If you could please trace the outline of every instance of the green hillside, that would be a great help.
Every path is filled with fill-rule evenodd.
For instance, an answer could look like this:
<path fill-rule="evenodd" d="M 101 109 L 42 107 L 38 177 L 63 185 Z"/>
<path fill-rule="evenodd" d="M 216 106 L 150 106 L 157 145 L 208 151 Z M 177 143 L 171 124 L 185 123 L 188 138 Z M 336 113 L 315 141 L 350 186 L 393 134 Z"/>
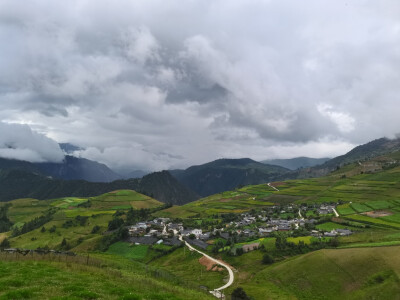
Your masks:
<path fill-rule="evenodd" d="M 198 199 L 196 194 L 181 184 L 167 171 L 155 172 L 147 175 L 142 178 L 123 180 L 118 180 L 110 182 L 89 182 L 82 180 L 65 180 L 55 179 L 37 173 L 19 169 L 13 169 L 9 170 L 0 168 L 0 202 L 23 198 L 31 198 L 43 200 L 65 197 L 89 197 L 98 196 L 105 193 L 116 190 L 127 189 L 134 190 L 152 197 L 162 202 L 176 204 L 180 205 Z"/>
<path fill-rule="evenodd" d="M 197 166 L 192 166 L 185 170 L 173 170 L 169 172 L 178 179 L 183 184 L 188 187 L 199 195 L 205 197 L 213 194 L 231 190 L 244 185 L 258 184 L 276 179 L 279 176 L 288 172 L 289 170 L 279 166 L 260 163 L 247 158 L 243 158 L 241 159 L 221 159 Z"/>
<path fill-rule="evenodd" d="M 189 251 L 181 246 L 136 244 L 122 239 L 112 241 L 103 252 L 97 252 L 99 243 L 115 233 L 108 232 L 109 220 L 127 219 L 127 210 L 144 211 L 148 220 L 158 216 L 170 217 L 172 222 L 183 224 L 185 228 L 201 228 L 204 232 L 223 227 L 229 236 L 214 235 L 207 242 L 203 251 L 210 255 L 225 261 L 235 269 L 235 282 L 225 293 L 228 297 L 239 286 L 253 299 L 392 299 L 400 293 L 400 261 L 398 257 L 400 246 L 400 153 L 396 152 L 363 162 L 344 165 L 324 178 L 300 179 L 246 186 L 217 194 L 184 205 L 165 208 L 164 204 L 150 197 L 131 190 L 118 190 L 95 197 L 63 197 L 50 200 L 20 199 L 1 204 L 14 227 L 8 232 L 0 234 L 0 241 L 7 236 L 11 247 L 34 249 L 47 246 L 51 249 L 62 249 L 65 242 L 70 250 L 112 263 L 124 261 L 121 272 L 128 282 L 149 268 L 168 274 L 162 295 L 154 295 L 148 286 L 156 287 L 158 283 L 150 283 L 138 292 L 134 289 L 136 299 L 180 299 L 182 283 L 194 289 L 213 289 L 227 281 L 226 270 L 208 270 L 201 255 Z M 126 299 L 129 285 L 121 283 L 114 284 L 113 278 L 103 279 L 101 270 L 83 287 L 74 287 L 73 277 L 96 271 L 79 264 L 73 268 L 64 265 L 65 283 L 53 292 L 56 297 L 70 297 L 83 298 L 93 292 L 92 298 L 109 298 L 106 281 L 122 290 L 115 298 Z M 258 228 L 266 227 L 266 221 L 257 216 L 288 220 L 299 217 L 300 209 L 304 218 L 314 219 L 315 223 L 296 230 L 293 226 L 283 231 L 276 231 L 267 236 L 258 236 Z M 43 290 L 34 289 L 29 279 L 24 287 L 10 284 L 0 297 L 13 299 L 26 290 L 26 295 L 38 298 L 49 289 L 48 285 L 42 284 Z M 254 223 L 239 226 L 241 230 L 252 230 L 256 233 L 250 237 L 236 232 L 235 222 L 241 221 L 243 211 L 255 217 Z M 13 268 L 35 273 L 36 262 L 2 262 L 4 269 Z M 329 231 L 336 229 L 348 229 L 352 231 L 352 235 L 333 237 L 313 235 L 312 230 Z M 335 203 L 339 218 L 332 213 L 320 215 L 318 211 L 323 203 Z M 60 265 L 54 262 L 41 262 L 40 267 L 57 277 L 58 273 L 49 269 Z M 2 278 L 23 281 L 22 272 L 17 271 L 15 278 L 8 274 L 0 278 L 0 288 Z M 266 253 L 274 260 L 272 264 L 263 263 Z M 247 253 L 239 250 L 254 244 L 258 244 Z M 18 235 L 13 234 L 27 227 L 31 229 Z M 192 299 L 204 299 L 193 291 Z M 171 278 L 180 282 L 171 284 Z M 29 227 L 40 222 L 40 226 Z M 134 265 L 135 270 L 126 268 Z"/>
<path fill-rule="evenodd" d="M 238 276 L 239 280 L 232 289 L 236 286 L 240 285 L 246 290 L 247 294 L 257 299 L 400 299 L 400 258 L 399 253 L 400 247 L 385 247 L 381 248 L 345 249 L 336 250 L 332 249 L 321 250 L 292 258 L 257 271 L 244 267 L 242 272 L 248 276 Z"/>
<path fill-rule="evenodd" d="M 386 205 L 380 206 L 382 209 L 400 206 L 400 167 L 398 163 L 400 159 L 400 151 L 389 155 L 375 158 L 361 164 L 356 163 L 347 165 L 324 177 L 308 179 L 289 180 L 282 182 L 275 182 L 271 184 L 279 189 L 279 191 L 274 190 L 266 184 L 248 186 L 231 191 L 216 194 L 182 206 L 175 206 L 158 213 L 158 215 L 175 216 L 185 218 L 198 215 L 203 216 L 218 213 L 227 213 L 231 212 L 238 213 L 265 206 L 284 204 L 293 202 L 298 204 L 305 203 L 343 202 L 356 204 L 366 203 L 367 207 L 358 206 L 358 210 L 351 210 L 350 213 L 355 213 L 362 208 L 363 212 L 380 208 L 368 202 L 386 201 Z"/>
<path fill-rule="evenodd" d="M 63 239 L 65 239 L 73 251 L 84 251 L 94 249 L 96 244 L 101 237 L 103 232 L 107 230 L 107 226 L 113 215 L 118 211 L 126 211 L 132 208 L 136 210 L 145 209 L 153 210 L 162 207 L 163 203 L 145 195 L 136 192 L 131 190 L 120 190 L 97 196 L 99 197 L 81 198 L 69 197 L 49 200 L 21 199 L 11 201 L 6 204 L 11 204 L 8 210 L 9 219 L 14 223 L 12 231 L 16 228 L 21 228 L 26 224 L 37 218 L 45 216 L 51 211 L 51 218 L 38 227 L 23 234 L 13 237 L 11 232 L 9 233 L 11 246 L 21 248 L 34 249 L 47 246 L 52 249 L 56 248 L 61 244 Z"/>
<path fill-rule="evenodd" d="M 22 256 L 17 257 L 4 254 L 0 254 L 0 299 L 167 299 L 171 300 L 186 299 L 213 299 L 209 294 L 194 289 L 168 273 L 163 273 L 155 269 L 150 269 L 138 263 L 112 256 L 104 257 L 100 256 L 90 257 L 89 261 L 83 258 L 85 263 L 79 262 L 80 257 L 62 257 L 63 262 L 52 261 L 42 257 L 26 258 Z"/>

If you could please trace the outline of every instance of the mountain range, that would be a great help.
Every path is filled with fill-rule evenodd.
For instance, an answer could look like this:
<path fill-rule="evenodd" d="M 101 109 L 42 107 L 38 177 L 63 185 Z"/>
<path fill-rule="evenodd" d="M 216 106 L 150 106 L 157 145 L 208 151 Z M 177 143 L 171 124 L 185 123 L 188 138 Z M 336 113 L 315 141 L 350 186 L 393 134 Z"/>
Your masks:
<path fill-rule="evenodd" d="M 192 166 L 184 170 L 173 170 L 151 173 L 140 178 L 132 179 L 124 179 L 105 165 L 94 161 L 67 155 L 62 163 L 34 163 L 0 158 L 0 201 L 6 201 L 21 197 L 30 197 L 40 199 L 73 196 L 94 196 L 114 190 L 123 189 L 131 189 L 149 195 L 162 202 L 180 205 L 193 201 L 199 198 L 222 192 L 246 185 L 257 184 L 280 180 L 316 177 L 323 176 L 349 163 L 360 162 L 378 156 L 400 150 L 400 139 L 381 138 L 359 146 L 345 154 L 326 161 L 319 165 L 307 166 L 324 160 L 312 159 L 303 157 L 289 160 L 269 161 L 285 165 L 286 167 L 258 162 L 248 158 L 234 159 L 221 159 L 201 165 Z M 293 170 L 297 166 L 302 167 Z"/>
<path fill-rule="evenodd" d="M 221 159 L 201 165 L 189 167 L 185 170 L 172 170 L 169 172 L 183 184 L 198 194 L 203 197 L 228 190 L 231 190 L 237 187 L 252 184 L 259 184 L 274 180 L 275 178 L 288 172 L 289 170 L 279 166 L 260 163 L 248 158 L 243 158 L 239 159 Z"/>
<path fill-rule="evenodd" d="M 64 180 L 51 178 L 40 174 L 19 169 L 11 169 L 9 170 L 0 170 L 0 201 L 6 201 L 19 198 L 52 199 L 62 197 L 71 197 L 75 196 L 82 197 L 97 196 L 112 191 L 124 189 L 130 189 L 152 197 L 162 202 L 179 205 L 193 201 L 199 198 L 196 194 L 182 185 L 167 171 L 155 172 L 140 178 L 124 180 L 118 180 L 107 183 L 98 183 L 81 180 Z"/>

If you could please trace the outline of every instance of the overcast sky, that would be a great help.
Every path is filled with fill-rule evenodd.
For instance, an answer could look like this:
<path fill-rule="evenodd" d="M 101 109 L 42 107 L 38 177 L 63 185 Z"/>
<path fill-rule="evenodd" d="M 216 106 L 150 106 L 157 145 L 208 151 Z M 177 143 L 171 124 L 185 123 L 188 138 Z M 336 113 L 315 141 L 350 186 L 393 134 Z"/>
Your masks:
<path fill-rule="evenodd" d="M 37 161 L 59 161 L 63 155 L 55 142 L 68 142 L 85 148 L 81 156 L 105 163 L 115 169 L 125 168 L 154 170 L 185 167 L 224 157 L 249 157 L 257 160 L 300 156 L 331 157 L 345 153 L 356 145 L 385 136 L 392 137 L 400 131 L 400 1 L 343 1 L 337 0 L 317 1 L 183 0 L 53 1 L 31 1 L 0 0 L 0 128 L 0 156 Z"/>

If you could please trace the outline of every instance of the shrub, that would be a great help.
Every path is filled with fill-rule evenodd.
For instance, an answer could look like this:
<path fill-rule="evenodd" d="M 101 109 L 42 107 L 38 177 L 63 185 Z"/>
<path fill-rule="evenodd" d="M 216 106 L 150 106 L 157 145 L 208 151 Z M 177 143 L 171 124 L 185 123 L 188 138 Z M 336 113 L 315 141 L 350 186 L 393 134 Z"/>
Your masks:
<path fill-rule="evenodd" d="M 231 296 L 231 300 L 250 300 L 250 299 L 245 292 L 241 287 L 238 287 L 232 292 Z"/>
<path fill-rule="evenodd" d="M 100 226 L 96 225 L 95 225 L 92 229 L 91 233 L 93 234 L 98 232 L 100 230 Z"/>
<path fill-rule="evenodd" d="M 263 256 L 262 260 L 263 264 L 270 264 L 274 263 L 274 258 L 273 260 L 272 256 L 267 253 L 266 252 Z"/>

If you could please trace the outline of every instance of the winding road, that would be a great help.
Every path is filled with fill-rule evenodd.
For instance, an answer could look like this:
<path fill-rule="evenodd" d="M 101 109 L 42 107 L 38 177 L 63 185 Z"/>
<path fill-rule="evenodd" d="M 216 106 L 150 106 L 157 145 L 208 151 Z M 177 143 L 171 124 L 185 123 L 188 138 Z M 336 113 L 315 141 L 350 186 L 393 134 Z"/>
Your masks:
<path fill-rule="evenodd" d="M 195 251 L 201 254 L 214 262 L 219 265 L 227 269 L 227 270 L 229 274 L 229 278 L 228 282 L 224 285 L 209 292 L 212 294 L 216 297 L 218 298 L 222 298 L 222 294 L 221 291 L 227 288 L 233 284 L 234 280 L 234 276 L 233 271 L 230 266 L 229 266 L 223 262 L 216 259 L 202 252 L 191 246 L 188 242 L 183 240 L 182 236 L 179 236 L 179 240 L 183 241 L 190 251 Z"/>

